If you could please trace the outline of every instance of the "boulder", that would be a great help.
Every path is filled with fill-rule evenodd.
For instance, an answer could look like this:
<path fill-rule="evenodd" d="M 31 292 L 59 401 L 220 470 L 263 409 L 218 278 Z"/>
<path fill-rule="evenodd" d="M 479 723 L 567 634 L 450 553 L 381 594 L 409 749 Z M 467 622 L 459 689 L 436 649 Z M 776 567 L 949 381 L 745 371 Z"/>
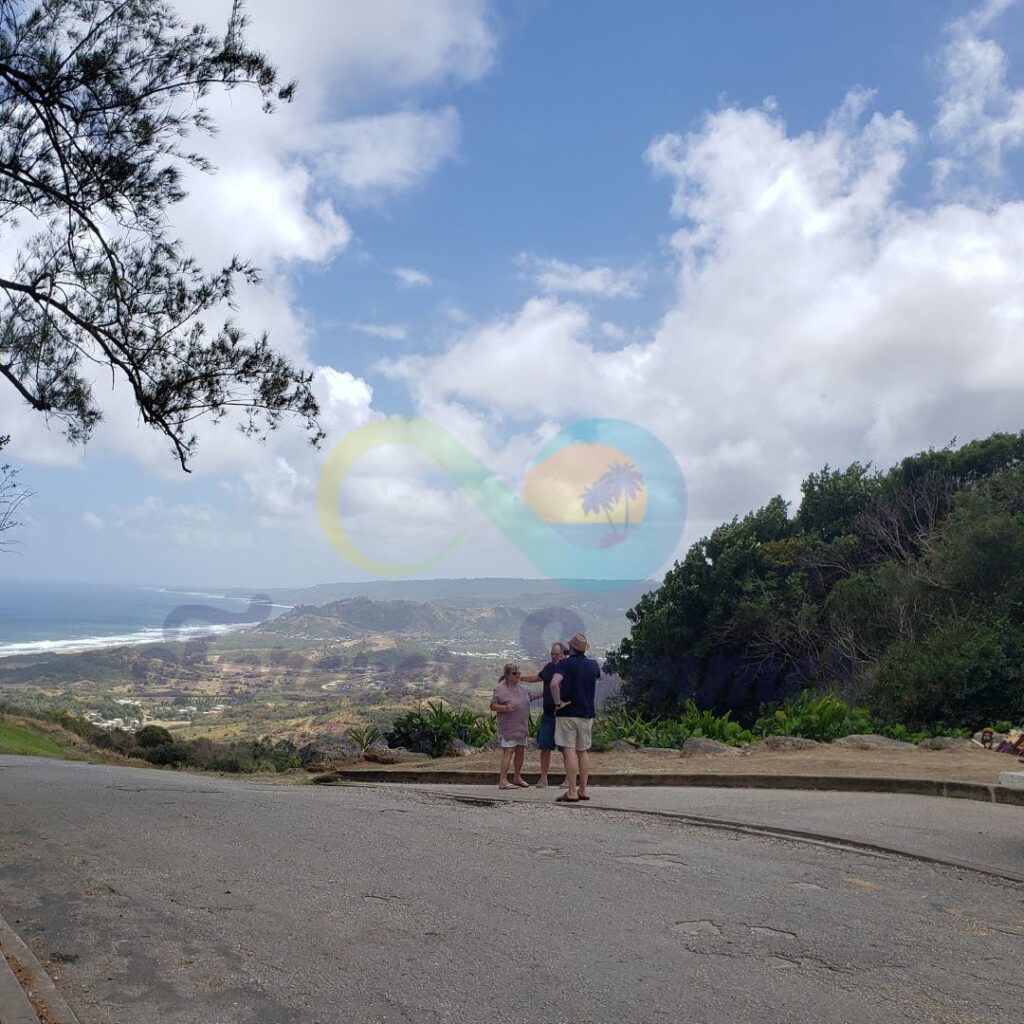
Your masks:
<path fill-rule="evenodd" d="M 351 763 L 360 757 L 361 749 L 357 743 L 345 735 L 327 735 L 315 738 L 298 749 L 301 766 L 308 771 L 325 771 L 337 765 Z"/>
<path fill-rule="evenodd" d="M 939 751 L 951 750 L 976 749 L 975 745 L 970 739 L 945 736 L 938 736 L 921 740 L 917 745 L 919 749 Z"/>
<path fill-rule="evenodd" d="M 638 747 L 624 740 L 618 739 L 611 742 L 609 746 L 609 750 L 616 751 L 635 751 Z"/>
<path fill-rule="evenodd" d="M 766 750 L 773 752 L 783 752 L 812 749 L 821 746 L 819 742 L 809 738 L 790 736 L 770 735 L 765 737 L 759 746 Z"/>
<path fill-rule="evenodd" d="M 703 737 L 690 737 L 683 742 L 680 747 L 681 755 L 686 756 L 711 755 L 739 755 L 739 749 L 731 745 Z"/>
<path fill-rule="evenodd" d="M 890 749 L 916 749 L 913 743 L 897 740 L 877 734 L 854 734 L 831 741 L 832 745 L 854 749 L 865 750 Z"/>
<path fill-rule="evenodd" d="M 491 751 L 500 749 L 500 741 L 499 737 L 495 736 L 484 744 L 480 749 L 483 750 Z"/>
<path fill-rule="evenodd" d="M 669 756 L 676 757 L 680 756 L 680 751 L 676 748 L 646 747 L 641 747 L 637 750 L 647 755 L 664 757 Z"/>
<path fill-rule="evenodd" d="M 402 746 L 390 746 L 382 739 L 375 739 L 362 754 L 362 760 L 372 762 L 379 765 L 391 765 L 396 764 L 400 761 L 410 761 L 431 760 L 427 754 L 415 754 Z"/>
<path fill-rule="evenodd" d="M 469 756 L 477 752 L 476 748 L 460 739 L 452 739 L 444 753 L 444 756 L 455 757 Z"/>
<path fill-rule="evenodd" d="M 423 762 L 432 760 L 429 754 L 420 752 L 415 752 L 403 747 L 397 747 L 395 748 L 389 748 L 388 753 L 393 760 L 389 763 Z"/>

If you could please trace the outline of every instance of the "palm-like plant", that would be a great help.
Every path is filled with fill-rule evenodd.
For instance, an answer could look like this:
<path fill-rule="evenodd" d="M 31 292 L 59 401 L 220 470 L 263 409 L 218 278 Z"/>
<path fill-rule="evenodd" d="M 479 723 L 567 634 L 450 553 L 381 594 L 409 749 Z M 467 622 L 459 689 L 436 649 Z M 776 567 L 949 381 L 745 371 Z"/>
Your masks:
<path fill-rule="evenodd" d="M 581 506 L 585 515 L 604 513 L 612 530 L 612 542 L 616 543 L 626 537 L 630 524 L 630 500 L 636 498 L 644 488 L 643 476 L 639 469 L 630 462 L 612 463 L 598 480 L 584 490 L 581 496 Z M 620 498 L 625 502 L 625 519 L 621 536 L 609 513 Z"/>

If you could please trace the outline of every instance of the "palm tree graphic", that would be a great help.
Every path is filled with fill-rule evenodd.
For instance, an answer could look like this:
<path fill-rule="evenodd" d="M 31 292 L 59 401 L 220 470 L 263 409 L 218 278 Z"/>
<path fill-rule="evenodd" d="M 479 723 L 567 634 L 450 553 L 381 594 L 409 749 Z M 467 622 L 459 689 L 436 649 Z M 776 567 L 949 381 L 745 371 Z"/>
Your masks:
<path fill-rule="evenodd" d="M 603 546 L 611 546 L 625 540 L 630 526 L 630 500 L 638 497 L 644 488 L 643 476 L 637 467 L 629 462 L 617 463 L 612 464 L 596 481 L 584 490 L 581 496 L 581 504 L 584 515 L 597 515 L 603 512 L 611 528 L 611 533 L 604 538 Z M 611 511 L 620 499 L 624 501 L 625 509 L 625 518 L 621 533 L 611 517 Z"/>

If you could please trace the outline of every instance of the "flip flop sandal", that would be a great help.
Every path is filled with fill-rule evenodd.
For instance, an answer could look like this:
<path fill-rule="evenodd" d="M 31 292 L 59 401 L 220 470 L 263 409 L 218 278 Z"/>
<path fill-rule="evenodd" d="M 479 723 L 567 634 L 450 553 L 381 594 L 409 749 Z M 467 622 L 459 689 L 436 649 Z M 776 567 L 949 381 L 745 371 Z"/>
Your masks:
<path fill-rule="evenodd" d="M 576 798 L 571 798 L 566 794 L 564 794 L 556 798 L 556 802 L 569 803 L 578 803 L 580 799 Z"/>
<path fill-rule="evenodd" d="M 589 801 L 590 799 L 591 798 L 587 795 L 580 795 L 579 794 L 578 799 L 582 801 Z"/>
<path fill-rule="evenodd" d="M 520 788 L 531 788 L 529 783 L 521 782 L 513 782 L 513 786 Z"/>
<path fill-rule="evenodd" d="M 510 783 L 500 784 L 497 787 L 501 790 L 512 790 L 518 788 L 514 785 Z"/>

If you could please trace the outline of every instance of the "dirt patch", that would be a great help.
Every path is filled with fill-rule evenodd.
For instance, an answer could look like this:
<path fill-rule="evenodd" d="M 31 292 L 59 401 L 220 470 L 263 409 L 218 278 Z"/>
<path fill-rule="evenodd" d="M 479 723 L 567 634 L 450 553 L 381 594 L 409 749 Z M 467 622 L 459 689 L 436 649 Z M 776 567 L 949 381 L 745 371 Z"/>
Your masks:
<path fill-rule="evenodd" d="M 47 1007 L 35 989 L 32 980 L 31 972 L 17 958 L 10 954 L 6 954 L 6 958 L 37 1015 L 41 1024 L 61 1024 L 50 1013 Z"/>
<path fill-rule="evenodd" d="M 934 751 L 918 749 L 898 750 L 860 750 L 825 745 L 810 750 L 774 752 L 763 750 L 735 757 L 705 756 L 684 756 L 677 750 L 643 750 L 596 753 L 591 756 L 592 772 L 604 774 L 741 774 L 831 776 L 941 780 L 988 784 L 998 783 L 1000 771 L 1011 771 L 1020 767 L 1016 757 L 980 749 Z M 464 773 L 497 770 L 501 752 L 487 751 L 460 758 L 441 758 L 423 763 L 421 767 L 432 772 L 450 772 L 455 776 Z M 377 771 L 409 772 L 419 766 L 398 763 L 394 765 L 366 765 Z M 525 765 L 527 772 L 539 771 L 539 754 L 528 750 Z M 561 773 L 561 757 L 556 751 L 552 760 L 552 770 Z"/>

